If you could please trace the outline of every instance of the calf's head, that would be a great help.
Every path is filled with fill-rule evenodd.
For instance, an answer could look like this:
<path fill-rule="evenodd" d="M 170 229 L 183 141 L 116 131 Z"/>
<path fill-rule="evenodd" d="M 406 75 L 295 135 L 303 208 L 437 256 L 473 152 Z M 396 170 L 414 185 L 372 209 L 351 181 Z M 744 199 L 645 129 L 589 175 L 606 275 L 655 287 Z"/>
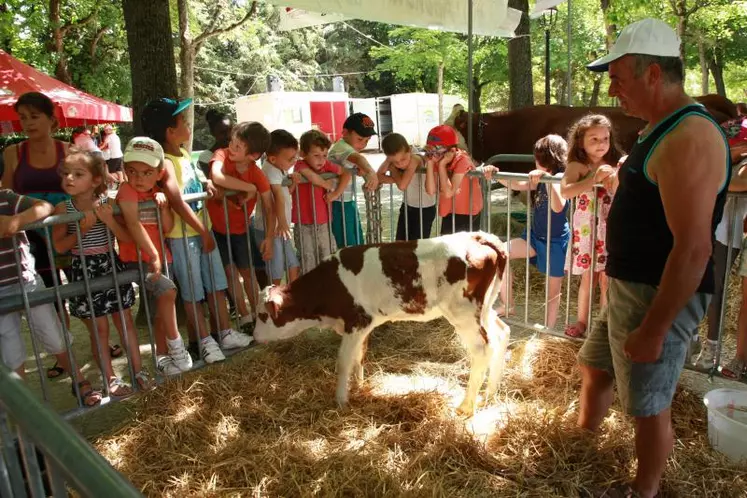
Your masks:
<path fill-rule="evenodd" d="M 255 340 L 260 343 L 288 339 L 300 334 L 307 329 L 321 325 L 321 319 L 310 319 L 304 314 L 303 303 L 296 303 L 292 296 L 288 291 L 288 287 L 271 285 L 260 292 L 257 308 L 257 316 L 255 328 L 253 334 Z"/>

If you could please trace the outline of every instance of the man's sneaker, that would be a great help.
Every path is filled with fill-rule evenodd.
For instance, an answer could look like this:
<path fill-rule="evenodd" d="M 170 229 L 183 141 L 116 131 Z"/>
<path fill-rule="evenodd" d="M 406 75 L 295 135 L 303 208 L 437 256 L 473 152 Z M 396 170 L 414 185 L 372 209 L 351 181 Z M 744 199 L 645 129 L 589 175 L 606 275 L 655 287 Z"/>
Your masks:
<path fill-rule="evenodd" d="M 696 359 L 693 366 L 704 369 L 709 370 L 713 368 L 715 364 L 716 348 L 716 342 L 711 342 L 710 340 L 706 340 L 703 345 L 701 350 Z"/>
<path fill-rule="evenodd" d="M 249 335 L 236 331 L 230 328 L 223 336 L 221 340 L 221 344 L 224 349 L 231 349 L 244 348 L 249 346 L 253 341 L 253 337 Z"/>
<path fill-rule="evenodd" d="M 210 364 L 218 362 L 225 360 L 225 357 L 217 343 L 212 337 L 208 337 L 207 339 L 203 341 L 202 348 L 202 358 L 206 363 Z"/>
<path fill-rule="evenodd" d="M 191 370 L 193 366 L 193 362 L 192 358 L 183 346 L 182 347 L 177 350 L 171 351 L 169 352 L 169 356 L 172 360 L 174 365 L 182 372 L 187 372 Z"/>
<path fill-rule="evenodd" d="M 160 374 L 167 376 L 171 376 L 181 374 L 182 370 L 179 369 L 171 356 L 160 356 L 157 360 L 157 369 Z"/>

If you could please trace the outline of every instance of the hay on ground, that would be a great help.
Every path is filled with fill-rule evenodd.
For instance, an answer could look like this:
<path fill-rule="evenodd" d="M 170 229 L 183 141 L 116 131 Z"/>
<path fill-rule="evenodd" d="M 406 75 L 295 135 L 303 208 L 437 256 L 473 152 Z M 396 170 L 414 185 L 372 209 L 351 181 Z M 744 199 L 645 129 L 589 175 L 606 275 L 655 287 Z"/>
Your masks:
<path fill-rule="evenodd" d="M 379 328 L 370 339 L 364 386 L 351 391 L 350 408 L 338 410 L 334 403 L 336 353 L 339 339 L 332 334 L 314 333 L 236 357 L 226 364 L 210 367 L 171 382 L 138 400 L 136 419 L 95 443 L 102 454 L 148 496 L 366 496 L 480 497 L 485 496 L 573 496 L 629 477 L 634 470 L 632 423 L 615 408 L 597 436 L 576 429 L 578 374 L 575 365 L 576 345 L 564 341 L 534 338 L 514 343 L 499 396 L 469 421 L 455 417 L 453 408 L 464 394 L 469 364 L 449 325 L 441 319 L 427 324 L 395 324 Z M 707 445 L 705 410 L 699 397 L 686 392 L 678 392 L 673 408 L 677 445 L 663 481 L 664 496 L 741 496 L 747 487 L 744 470 L 731 466 Z"/>

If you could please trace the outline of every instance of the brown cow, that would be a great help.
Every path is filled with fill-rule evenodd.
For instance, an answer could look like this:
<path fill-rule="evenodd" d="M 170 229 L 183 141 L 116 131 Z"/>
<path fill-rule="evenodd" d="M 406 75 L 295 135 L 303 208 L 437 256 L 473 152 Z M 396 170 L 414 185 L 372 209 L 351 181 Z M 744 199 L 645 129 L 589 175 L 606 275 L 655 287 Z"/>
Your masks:
<path fill-rule="evenodd" d="M 487 113 L 473 116 L 473 139 L 472 156 L 479 161 L 485 161 L 497 154 L 531 154 L 535 142 L 543 136 L 554 133 L 566 137 L 572 124 L 581 117 L 589 113 L 603 114 L 611 119 L 618 144 L 625 153 L 629 152 L 645 123 L 640 119 L 625 115 L 620 107 L 571 107 L 556 105 L 545 106 L 543 105 L 503 112 Z M 705 106 L 717 122 L 721 123 L 737 116 L 736 107 L 731 101 L 719 95 L 711 94 L 694 98 Z M 497 167 L 506 172 L 526 173 L 535 168 L 534 163 L 499 163 Z M 456 119 L 455 126 L 467 139 L 467 125 L 468 113 L 464 110 Z"/>

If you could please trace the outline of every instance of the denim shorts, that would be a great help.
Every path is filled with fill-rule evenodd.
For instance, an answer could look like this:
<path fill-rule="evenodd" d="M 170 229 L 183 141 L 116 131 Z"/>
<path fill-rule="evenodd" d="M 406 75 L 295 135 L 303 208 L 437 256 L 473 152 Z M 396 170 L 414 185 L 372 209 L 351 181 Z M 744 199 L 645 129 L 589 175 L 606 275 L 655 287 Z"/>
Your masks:
<path fill-rule="evenodd" d="M 285 240 L 278 236 L 273 239 L 273 257 L 270 262 L 269 269 L 272 279 L 282 279 L 286 272 L 286 268 L 291 268 L 300 266 L 298 257 L 291 241 L 292 240 Z M 265 238 L 265 232 L 260 230 L 254 229 L 257 244 L 261 245 Z"/>
<path fill-rule="evenodd" d="M 174 277 L 179 285 L 180 295 L 183 301 L 192 302 L 202 301 L 205 297 L 205 290 L 209 293 L 227 290 L 227 281 L 224 267 L 217 247 L 209 254 L 203 253 L 202 237 L 198 236 L 186 237 L 187 248 L 185 252 L 185 241 L 181 238 L 167 238 L 173 258 L 173 269 Z M 191 269 L 192 284 L 190 287 L 190 271 Z"/>
<path fill-rule="evenodd" d="M 627 413 L 635 417 L 648 417 L 656 415 L 670 406 L 682 370 L 693 338 L 698 333 L 698 327 L 706 312 L 711 295 L 699 293 L 694 295 L 676 317 L 664 340 L 662 353 L 657 361 L 650 363 L 633 362 L 625 356 L 624 347 L 629 334 L 640 326 L 657 291 L 655 286 L 624 281 L 609 277 L 608 305 L 604 308 L 579 352 L 579 362 L 584 365 L 607 372 L 614 377 L 622 406 Z"/>

